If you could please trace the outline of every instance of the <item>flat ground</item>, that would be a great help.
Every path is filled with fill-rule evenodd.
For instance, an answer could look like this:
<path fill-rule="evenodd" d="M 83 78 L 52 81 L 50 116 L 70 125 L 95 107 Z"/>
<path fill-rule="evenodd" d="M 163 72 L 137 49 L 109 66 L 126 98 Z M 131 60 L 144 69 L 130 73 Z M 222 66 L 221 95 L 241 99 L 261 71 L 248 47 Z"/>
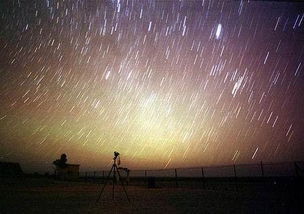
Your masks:
<path fill-rule="evenodd" d="M 167 213 L 269 213 L 303 213 L 301 199 L 302 193 L 295 192 L 288 188 L 281 188 L 280 190 L 260 188 L 245 188 L 239 187 L 238 190 L 226 188 L 222 189 L 210 188 L 189 188 L 185 187 L 173 188 L 164 187 L 160 188 L 150 189 L 144 186 L 127 186 L 127 192 L 132 202 L 128 202 L 121 186 L 117 185 L 115 189 L 115 200 L 112 200 L 112 188 L 111 184 L 107 185 L 106 189 L 99 202 L 95 203 L 102 186 L 102 184 L 78 182 L 65 182 L 42 178 L 21 178 L 19 179 L 1 179 L 0 190 L 0 213 L 88 213 Z"/>

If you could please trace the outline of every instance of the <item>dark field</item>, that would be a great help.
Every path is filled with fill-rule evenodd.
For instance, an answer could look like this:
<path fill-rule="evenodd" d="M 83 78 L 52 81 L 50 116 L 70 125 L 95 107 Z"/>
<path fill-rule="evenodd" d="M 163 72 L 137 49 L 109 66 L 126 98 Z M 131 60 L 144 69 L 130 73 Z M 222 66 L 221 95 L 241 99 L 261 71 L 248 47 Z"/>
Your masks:
<path fill-rule="evenodd" d="M 69 182 L 61 181 L 45 178 L 22 178 L 14 179 L 2 178 L 0 186 L 0 213 L 114 213 L 220 213 L 304 213 L 303 206 L 303 186 L 300 180 L 290 179 L 270 179 L 262 181 L 244 180 L 234 183 L 233 181 L 224 179 L 218 180 L 210 178 L 205 183 L 194 180 L 179 180 L 179 186 L 175 188 L 175 181 L 156 181 L 157 188 L 149 189 L 142 183 L 138 180 L 131 180 L 131 185 L 126 188 L 132 203 L 128 202 L 120 185 L 115 186 L 115 201 L 112 200 L 112 188 L 111 184 L 108 185 L 100 201 L 96 204 L 95 202 L 102 185 L 95 182 Z"/>

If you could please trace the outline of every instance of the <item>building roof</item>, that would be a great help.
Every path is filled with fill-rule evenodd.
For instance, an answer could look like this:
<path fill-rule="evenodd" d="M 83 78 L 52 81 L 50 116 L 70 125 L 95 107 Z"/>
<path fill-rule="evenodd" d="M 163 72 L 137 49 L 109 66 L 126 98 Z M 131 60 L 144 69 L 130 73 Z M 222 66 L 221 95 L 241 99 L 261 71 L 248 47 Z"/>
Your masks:
<path fill-rule="evenodd" d="M 78 164 L 67 164 L 67 166 L 81 166 Z"/>

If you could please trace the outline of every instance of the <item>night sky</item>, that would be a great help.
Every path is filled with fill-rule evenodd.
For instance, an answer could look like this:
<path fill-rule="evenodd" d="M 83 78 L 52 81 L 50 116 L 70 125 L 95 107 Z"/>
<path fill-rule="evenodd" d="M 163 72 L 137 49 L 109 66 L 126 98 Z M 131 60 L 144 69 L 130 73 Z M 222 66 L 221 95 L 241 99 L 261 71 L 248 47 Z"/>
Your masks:
<path fill-rule="evenodd" d="M 80 163 L 82 169 L 100 169 L 109 167 L 115 150 L 120 152 L 123 166 L 136 169 L 164 168 L 248 163 L 303 160 L 304 146 L 304 3 L 252 1 L 208 0 L 202 1 L 184 0 L 12 0 L 0 2 L 0 161 L 19 162 L 25 170 L 44 170 L 51 169 L 53 161 L 63 153 L 67 154 L 69 163 Z"/>

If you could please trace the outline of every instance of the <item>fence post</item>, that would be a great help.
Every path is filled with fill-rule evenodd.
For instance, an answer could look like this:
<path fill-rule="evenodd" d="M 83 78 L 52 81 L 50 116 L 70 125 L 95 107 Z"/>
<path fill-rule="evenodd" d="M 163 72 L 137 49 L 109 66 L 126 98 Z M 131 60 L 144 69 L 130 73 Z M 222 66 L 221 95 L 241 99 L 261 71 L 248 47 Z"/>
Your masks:
<path fill-rule="evenodd" d="M 87 181 L 87 178 L 88 174 L 89 173 L 85 172 L 85 181 Z"/>
<path fill-rule="evenodd" d="M 103 169 L 102 174 L 103 180 L 105 177 L 105 173 Z"/>
<path fill-rule="evenodd" d="M 261 170 L 261 174 L 263 178 L 264 176 L 264 171 L 263 162 L 261 160 L 260 164 Z"/>
<path fill-rule="evenodd" d="M 94 180 L 96 176 L 96 171 L 94 171 L 93 174 Z"/>
<path fill-rule="evenodd" d="M 236 169 L 235 163 L 233 166 L 234 170 L 234 177 L 237 178 Z"/>
<path fill-rule="evenodd" d="M 201 170 L 202 176 L 203 186 L 205 189 L 205 176 L 203 167 L 202 166 Z"/>
<path fill-rule="evenodd" d="M 146 185 L 148 183 L 147 174 L 147 170 L 144 171 L 145 175 L 145 180 L 144 178 Z"/>
<path fill-rule="evenodd" d="M 175 169 L 175 177 L 176 187 L 178 187 L 177 174 L 177 169 Z"/>
<path fill-rule="evenodd" d="M 233 166 L 234 172 L 235 186 L 237 192 L 238 190 L 237 177 L 236 168 L 235 164 Z"/>
<path fill-rule="evenodd" d="M 294 161 L 295 173 L 296 177 L 299 178 L 300 177 L 299 172 L 299 168 L 296 161 L 295 163 Z"/>

